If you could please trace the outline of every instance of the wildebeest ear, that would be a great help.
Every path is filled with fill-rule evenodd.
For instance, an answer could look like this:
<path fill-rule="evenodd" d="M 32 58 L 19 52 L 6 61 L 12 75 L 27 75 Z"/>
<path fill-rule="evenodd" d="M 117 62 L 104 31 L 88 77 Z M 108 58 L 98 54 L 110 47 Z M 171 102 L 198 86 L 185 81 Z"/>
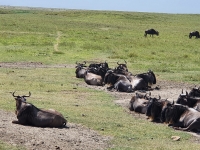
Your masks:
<path fill-rule="evenodd" d="M 182 95 L 183 93 L 183 88 L 182 90 Z"/>

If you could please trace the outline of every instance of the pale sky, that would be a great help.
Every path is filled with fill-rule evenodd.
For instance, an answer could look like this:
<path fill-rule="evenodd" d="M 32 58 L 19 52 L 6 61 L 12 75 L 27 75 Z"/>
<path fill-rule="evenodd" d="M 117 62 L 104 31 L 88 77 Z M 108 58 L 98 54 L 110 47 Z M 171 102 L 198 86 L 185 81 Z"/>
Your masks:
<path fill-rule="evenodd" d="M 99 1 L 91 0 L 0 0 L 0 5 L 19 6 L 37 7 L 52 8 L 76 9 L 89 10 L 106 10 L 123 11 L 144 12 L 151 12 L 164 13 L 168 13 L 195 14 L 200 14 L 200 0 L 97 0 Z"/>

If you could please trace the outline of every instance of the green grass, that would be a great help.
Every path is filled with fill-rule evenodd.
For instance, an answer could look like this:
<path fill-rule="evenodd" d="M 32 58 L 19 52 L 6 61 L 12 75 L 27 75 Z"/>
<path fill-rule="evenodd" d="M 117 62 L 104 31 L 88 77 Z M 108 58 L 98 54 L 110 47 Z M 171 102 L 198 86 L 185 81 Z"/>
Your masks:
<path fill-rule="evenodd" d="M 170 80 L 188 82 L 199 84 L 199 76 L 200 72 L 199 63 L 200 44 L 199 39 L 188 39 L 189 31 L 198 30 L 200 15 L 161 14 L 151 13 L 95 11 L 89 11 L 71 10 L 61 11 L 5 9 L 0 8 L 0 58 L 1 62 L 41 62 L 44 64 L 75 64 L 76 61 L 107 61 L 111 67 L 115 67 L 117 62 L 127 60 L 129 70 L 134 73 L 143 72 L 152 69 L 160 80 Z M 1 97 L 0 104 L 0 109 L 14 111 L 15 107 L 14 100 L 10 92 L 17 91 L 18 94 L 25 94 L 31 91 L 32 95 L 28 100 L 38 107 L 45 108 L 53 108 L 58 110 L 68 117 L 68 122 L 78 123 L 95 130 L 104 135 L 112 136 L 114 139 L 110 142 L 114 145 L 113 149 L 195 149 L 200 145 L 193 142 L 194 139 L 187 133 L 175 131 L 162 124 L 155 124 L 143 119 L 138 118 L 124 112 L 124 108 L 115 105 L 113 101 L 114 97 L 102 91 L 82 87 L 83 79 L 75 79 L 75 68 L 4 68 L 0 67 L 0 93 Z M 144 30 L 150 28 L 155 28 L 160 32 L 160 36 L 151 37 L 144 38 Z M 171 140 L 171 135 L 179 135 L 182 139 L 177 142 Z M 7 149 L 7 145 L 0 143 L 0 149 Z"/>

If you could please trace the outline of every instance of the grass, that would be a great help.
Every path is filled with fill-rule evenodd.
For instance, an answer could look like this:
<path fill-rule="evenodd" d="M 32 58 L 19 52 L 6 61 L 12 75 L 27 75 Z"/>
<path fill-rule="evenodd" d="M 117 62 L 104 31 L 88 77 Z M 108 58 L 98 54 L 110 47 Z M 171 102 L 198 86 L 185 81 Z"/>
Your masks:
<path fill-rule="evenodd" d="M 198 84 L 200 71 L 199 64 L 200 43 L 198 39 L 189 39 L 188 35 L 190 31 L 197 30 L 200 15 L 161 14 L 151 13 L 95 11 L 65 10 L 67 11 L 51 10 L 38 10 L 4 9 L 0 8 L 0 49 L 1 53 L 0 58 L 1 62 L 41 62 L 44 64 L 75 64 L 76 61 L 107 61 L 111 67 L 115 67 L 117 61 L 127 60 L 130 72 L 143 72 L 152 69 L 160 80 L 170 80 L 188 82 Z M 18 94 L 25 94 L 31 91 L 32 95 L 28 100 L 38 107 L 47 108 L 54 108 L 60 111 L 67 117 L 69 122 L 79 123 L 85 126 L 93 129 L 104 135 L 108 135 L 114 137 L 111 143 L 115 145 L 112 149 L 195 149 L 199 144 L 191 141 L 195 140 L 189 134 L 182 132 L 175 131 L 162 124 L 155 124 L 143 119 L 127 114 L 124 109 L 114 104 L 113 97 L 105 92 L 82 87 L 83 80 L 75 78 L 75 68 L 0 68 L 0 93 L 1 97 L 0 104 L 0 108 L 5 110 L 14 111 L 15 106 L 10 92 L 17 91 Z M 144 38 L 144 30 L 150 28 L 155 28 L 160 32 L 160 36 L 151 37 Z M 179 135 L 182 139 L 176 143 L 169 138 L 173 135 Z M 7 149 L 7 145 L 0 143 L 3 149 Z M 55 50 L 55 43 L 57 46 Z"/>

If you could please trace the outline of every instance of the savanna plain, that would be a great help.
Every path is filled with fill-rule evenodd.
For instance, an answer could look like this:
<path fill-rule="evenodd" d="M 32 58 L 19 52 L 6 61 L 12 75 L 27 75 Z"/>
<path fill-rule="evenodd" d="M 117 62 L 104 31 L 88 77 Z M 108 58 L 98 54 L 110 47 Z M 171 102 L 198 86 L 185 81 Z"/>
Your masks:
<path fill-rule="evenodd" d="M 0 127 L 0 149 L 80 149 L 156 149 L 160 150 L 173 149 L 197 150 L 200 145 L 200 138 L 188 133 L 173 130 L 166 125 L 153 123 L 137 114 L 132 115 L 128 112 L 127 108 L 115 103 L 118 94 L 114 94 L 108 91 L 103 87 L 94 87 L 86 85 L 83 80 L 75 78 L 75 70 L 76 62 L 81 62 L 86 61 L 88 64 L 92 62 L 107 62 L 111 68 L 116 67 L 117 62 L 123 62 L 126 60 L 129 71 L 134 74 L 146 72 L 149 69 L 153 70 L 157 78 L 158 82 L 166 83 L 173 92 L 173 86 L 180 88 L 180 92 L 177 92 L 177 98 L 182 89 L 188 89 L 190 84 L 199 86 L 200 74 L 200 39 L 188 39 L 189 32 L 196 30 L 200 30 L 200 14 L 168 14 L 133 12 L 103 11 L 71 10 L 23 8 L 15 7 L 2 7 L 0 9 L 0 105 L 0 109 L 1 115 L 13 116 L 12 117 L 2 118 L 0 121 L 5 123 Z M 12 120 L 17 118 L 14 116 L 15 102 L 11 93 L 15 91 L 19 95 L 26 95 L 30 91 L 32 95 L 26 100 L 40 108 L 53 108 L 61 112 L 66 118 L 69 124 L 69 129 L 40 128 L 16 125 L 11 124 Z M 48 138 L 41 143 L 35 138 L 35 144 L 29 146 L 23 141 L 16 143 L 12 141 L 12 136 L 20 140 L 26 134 L 26 138 L 32 134 L 31 130 L 38 133 L 49 136 L 50 141 L 53 136 L 58 137 L 62 135 L 63 140 L 62 145 L 55 145 L 51 148 L 42 146 L 48 143 Z M 149 28 L 153 28 L 159 31 L 159 36 L 149 37 L 144 38 L 144 31 Z M 73 144 L 66 140 L 67 131 L 75 139 L 82 135 L 83 139 Z M 16 130 L 13 134 L 9 132 L 9 138 L 2 137 L 5 128 L 9 125 Z M 80 127 L 82 129 L 80 134 L 75 134 L 69 130 Z M 130 100 L 133 93 L 119 93 Z M 175 141 L 170 138 L 175 135 L 182 137 L 179 141 Z M 95 137 L 98 142 L 86 142 Z M 81 143 L 88 143 L 81 148 Z M 90 136 L 86 132 L 92 132 Z M 20 130 L 22 127 L 25 133 Z M 86 135 L 85 140 L 83 135 Z"/>

